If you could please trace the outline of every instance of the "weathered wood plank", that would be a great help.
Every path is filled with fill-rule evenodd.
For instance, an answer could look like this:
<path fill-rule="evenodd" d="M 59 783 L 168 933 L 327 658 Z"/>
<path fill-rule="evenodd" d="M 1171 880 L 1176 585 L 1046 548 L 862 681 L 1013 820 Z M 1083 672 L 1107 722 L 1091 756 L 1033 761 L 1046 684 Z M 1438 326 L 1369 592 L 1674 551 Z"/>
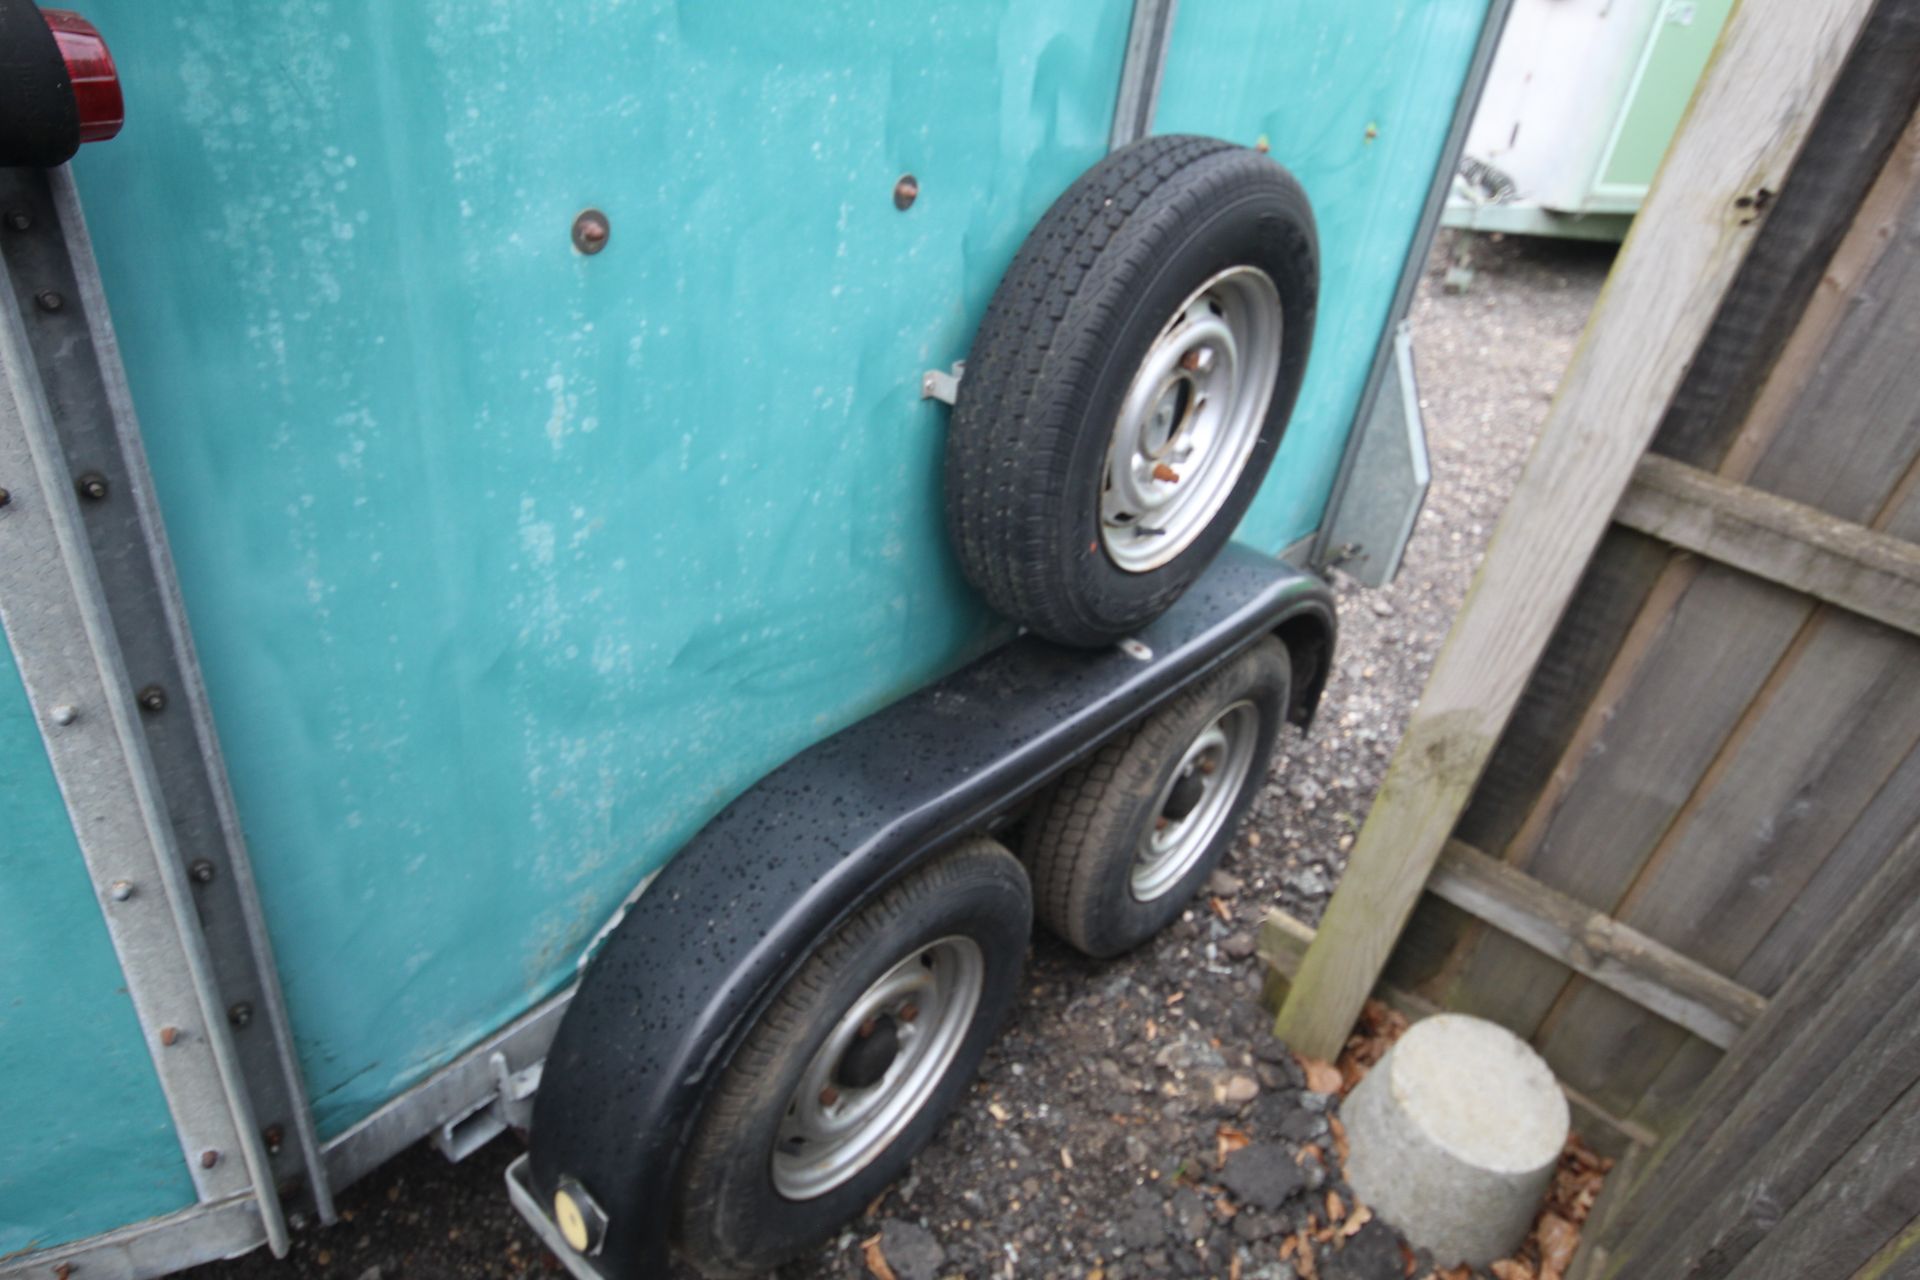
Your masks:
<path fill-rule="evenodd" d="M 1685 180 L 1656 183 L 1637 221 L 1502 520 L 1353 852 L 1350 864 L 1278 1020 L 1279 1033 L 1308 1054 L 1337 1050 L 1384 965 L 1389 951 L 1619 500 L 1756 234 L 1751 209 L 1757 191 L 1778 192 L 1872 9 L 1871 0 L 1838 0 L 1812 7 L 1790 0 L 1745 0 L 1731 19 L 1664 166 Z"/>
<path fill-rule="evenodd" d="M 1915 1165 L 1914 1152 L 1920 1149 L 1920 1083 L 1911 1087 L 1838 1161 L 1775 1228 L 1770 1222 L 1775 1180 L 1759 1175 L 1747 1201 L 1746 1231 L 1723 1238 L 1705 1258 L 1705 1265 L 1685 1274 L 1711 1280 L 1731 1275 L 1736 1265 L 1743 1280 L 1839 1280 L 1867 1264 L 1920 1213 L 1920 1168 Z M 1734 1260 L 1715 1266 L 1722 1256 Z M 1791 1152 L 1774 1157 L 1784 1162 Z"/>
<path fill-rule="evenodd" d="M 1615 516 L 1620 524 L 1915 635 L 1920 633 L 1920 547 L 1810 507 L 1651 454 L 1642 460 Z"/>
<path fill-rule="evenodd" d="M 1905 1229 L 1887 1243 L 1878 1254 L 1853 1275 L 1849 1280 L 1897 1280 L 1920 1273 L 1920 1215 L 1916 1217 Z"/>
<path fill-rule="evenodd" d="M 1878 1043 L 1905 1044 L 1908 1065 L 1913 1065 L 1920 1020 L 1901 1022 L 1890 1015 L 1920 992 L 1920 830 L 1909 834 L 1741 1041 L 1739 1052 L 1724 1059 L 1703 1088 L 1691 1118 L 1665 1136 L 1643 1182 L 1609 1234 L 1613 1260 L 1643 1256 L 1657 1244 L 1677 1239 L 1709 1214 L 1714 1199 L 1752 1167 L 1764 1148 L 1793 1123 L 1811 1099 L 1831 1100 L 1865 1079 L 1842 1066 L 1844 1049 Z M 1906 1041 L 1875 1040 L 1893 1034 L 1909 1037 Z M 1666 1274 L 1624 1271 L 1618 1274 Z"/>
<path fill-rule="evenodd" d="M 1447 846 L 1426 888 L 1431 892 L 1715 1045 L 1725 1048 L 1765 1009 L 1765 999 L 1638 931 L 1597 912 L 1457 840 Z"/>
<path fill-rule="evenodd" d="M 1696 792 L 1677 815 L 1612 916 L 1721 973 L 1734 975 L 1759 939 L 1786 913 L 1920 738 L 1920 642 L 1852 616 L 1830 612 L 1807 631 L 1793 661 L 1770 680 Z M 1568 1080 L 1611 1108 L 1629 1113 L 1684 1042 L 1677 1032 L 1632 1014 L 1598 991 L 1573 991 L 1535 1043 Z"/>

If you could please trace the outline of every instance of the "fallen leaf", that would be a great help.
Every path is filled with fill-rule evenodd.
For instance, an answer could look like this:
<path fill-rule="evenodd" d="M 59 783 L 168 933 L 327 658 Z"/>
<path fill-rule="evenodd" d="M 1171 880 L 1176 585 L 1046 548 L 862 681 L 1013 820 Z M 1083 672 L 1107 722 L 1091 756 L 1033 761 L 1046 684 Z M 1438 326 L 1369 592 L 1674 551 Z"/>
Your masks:
<path fill-rule="evenodd" d="M 867 1206 L 862 1216 L 869 1218 L 876 1216 L 887 1197 L 892 1192 L 892 1187 L 888 1187 L 880 1192 Z"/>
<path fill-rule="evenodd" d="M 1228 1280 L 1241 1280 L 1242 1272 L 1242 1261 L 1240 1255 L 1236 1252 L 1232 1257 L 1229 1265 Z"/>
<path fill-rule="evenodd" d="M 1231 909 L 1223 899 L 1217 896 L 1210 899 L 1210 905 L 1215 914 L 1223 921 L 1231 923 L 1232 919 Z"/>
<path fill-rule="evenodd" d="M 1216 1163 L 1223 1166 L 1228 1156 L 1250 1144 L 1251 1140 L 1249 1135 L 1238 1129 L 1223 1125 L 1217 1130 L 1216 1153 Z"/>
<path fill-rule="evenodd" d="M 1570 1264 L 1580 1237 L 1579 1229 L 1570 1221 L 1551 1211 L 1541 1213 L 1534 1230 L 1541 1257 L 1541 1273 L 1543 1280 L 1559 1280 Z"/>
<path fill-rule="evenodd" d="M 1280 1259 L 1284 1261 L 1289 1260 L 1294 1256 L 1301 1244 L 1300 1237 L 1289 1235 L 1283 1239 L 1279 1252 Z"/>
<path fill-rule="evenodd" d="M 1341 1235 L 1346 1238 L 1351 1238 L 1373 1218 L 1373 1211 L 1367 1206 L 1363 1204 L 1357 1206 L 1347 1218 L 1342 1228 Z"/>
<path fill-rule="evenodd" d="M 1349 1158 L 1349 1146 L 1345 1126 L 1338 1116 L 1328 1116 L 1329 1126 L 1341 1167 L 1344 1168 Z"/>
<path fill-rule="evenodd" d="M 1324 1164 L 1324 1153 L 1318 1144 L 1309 1143 L 1300 1149 L 1295 1158 L 1296 1164 L 1304 1164 L 1308 1158 Z"/>
<path fill-rule="evenodd" d="M 1175 1005 L 1184 999 L 1186 993 L 1183 991 L 1176 991 L 1167 997 L 1165 1003 L 1169 1006 Z"/>
<path fill-rule="evenodd" d="M 1301 1248 L 1295 1259 L 1296 1272 L 1304 1280 L 1318 1280 L 1317 1262 L 1311 1245 L 1303 1239 Z"/>
<path fill-rule="evenodd" d="M 1336 1190 L 1330 1188 L 1327 1192 L 1325 1201 L 1328 1215 L 1330 1222 L 1337 1222 L 1345 1217 L 1346 1211 L 1344 1202 Z"/>
<path fill-rule="evenodd" d="M 1150 1041 L 1158 1037 L 1158 1028 L 1156 1023 L 1153 1019 L 1149 1018 L 1145 1020 L 1145 1038 Z"/>
<path fill-rule="evenodd" d="M 878 1280 L 897 1280 L 897 1276 L 886 1259 L 881 1247 L 881 1236 L 876 1234 L 861 1242 L 865 1263 L 871 1276 Z"/>
<path fill-rule="evenodd" d="M 1533 1270 L 1526 1262 L 1516 1259 L 1503 1259 L 1491 1263 L 1490 1270 L 1497 1280 L 1536 1280 Z"/>
<path fill-rule="evenodd" d="M 1339 1093 L 1342 1083 L 1341 1072 L 1333 1064 L 1320 1059 L 1302 1057 L 1299 1061 L 1305 1073 L 1308 1088 L 1316 1093 L 1329 1094 Z"/>
<path fill-rule="evenodd" d="M 1010 1114 L 1004 1106 L 997 1102 L 989 1102 L 987 1109 L 996 1121 L 1004 1123 L 1010 1118 Z"/>
<path fill-rule="evenodd" d="M 1063 1167 L 1069 1170 L 1074 1169 L 1074 1162 L 1070 1150 L 1063 1146 L 1060 1151 L 1060 1156 Z"/>

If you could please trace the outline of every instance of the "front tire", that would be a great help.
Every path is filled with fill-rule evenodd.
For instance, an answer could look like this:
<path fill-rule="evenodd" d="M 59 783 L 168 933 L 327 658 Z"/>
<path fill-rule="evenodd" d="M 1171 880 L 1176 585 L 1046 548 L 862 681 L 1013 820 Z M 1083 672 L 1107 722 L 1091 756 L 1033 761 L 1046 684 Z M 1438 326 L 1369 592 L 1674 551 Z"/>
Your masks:
<path fill-rule="evenodd" d="M 823 942 L 755 1026 L 730 1062 L 695 1132 L 675 1213 L 675 1238 L 683 1255 L 707 1276 L 755 1276 L 830 1236 L 901 1174 L 965 1091 L 1015 996 L 1033 918 L 1030 886 L 1021 863 L 992 839 L 976 838 L 962 843 L 890 887 Z"/>

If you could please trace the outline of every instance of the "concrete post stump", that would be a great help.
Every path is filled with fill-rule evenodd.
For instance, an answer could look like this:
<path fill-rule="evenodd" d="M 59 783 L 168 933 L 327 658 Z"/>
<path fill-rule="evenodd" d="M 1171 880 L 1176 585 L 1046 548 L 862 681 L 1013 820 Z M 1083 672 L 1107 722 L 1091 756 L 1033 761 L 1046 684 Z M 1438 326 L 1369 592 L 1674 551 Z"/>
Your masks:
<path fill-rule="evenodd" d="M 1417 1245 L 1431 1250 L 1438 1265 L 1483 1264 L 1510 1255 L 1523 1241 L 1549 1185 L 1570 1129 L 1568 1105 L 1549 1068 L 1524 1042 L 1497 1024 L 1464 1015 L 1442 1014 L 1415 1023 L 1353 1091 L 1340 1110 L 1349 1138 L 1348 1181 L 1360 1199 Z"/>

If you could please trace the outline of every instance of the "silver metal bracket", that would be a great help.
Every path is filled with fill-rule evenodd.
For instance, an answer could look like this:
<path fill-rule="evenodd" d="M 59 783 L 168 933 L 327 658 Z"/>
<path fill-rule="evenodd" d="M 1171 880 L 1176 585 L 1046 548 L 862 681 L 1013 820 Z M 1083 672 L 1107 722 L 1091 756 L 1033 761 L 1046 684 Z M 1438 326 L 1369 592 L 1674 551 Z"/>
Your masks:
<path fill-rule="evenodd" d="M 505 1177 L 510 1203 L 576 1280 L 604 1280 L 604 1273 L 588 1258 L 584 1257 L 572 1248 L 547 1210 L 539 1201 L 532 1190 L 528 1169 L 530 1157 L 523 1153 L 508 1166 Z"/>
<path fill-rule="evenodd" d="M 539 1087 L 544 1063 L 537 1063 L 518 1072 L 511 1070 L 505 1052 L 495 1051 L 488 1059 L 495 1083 L 495 1091 L 463 1113 L 437 1127 L 432 1135 L 432 1143 L 451 1162 L 461 1162 L 499 1135 L 511 1129 L 524 1132 L 530 1125 L 533 1099 Z"/>
<path fill-rule="evenodd" d="M 921 398 L 942 401 L 950 406 L 956 403 L 960 381 L 964 375 L 965 361 L 955 361 L 950 372 L 929 369 L 921 376 Z"/>

